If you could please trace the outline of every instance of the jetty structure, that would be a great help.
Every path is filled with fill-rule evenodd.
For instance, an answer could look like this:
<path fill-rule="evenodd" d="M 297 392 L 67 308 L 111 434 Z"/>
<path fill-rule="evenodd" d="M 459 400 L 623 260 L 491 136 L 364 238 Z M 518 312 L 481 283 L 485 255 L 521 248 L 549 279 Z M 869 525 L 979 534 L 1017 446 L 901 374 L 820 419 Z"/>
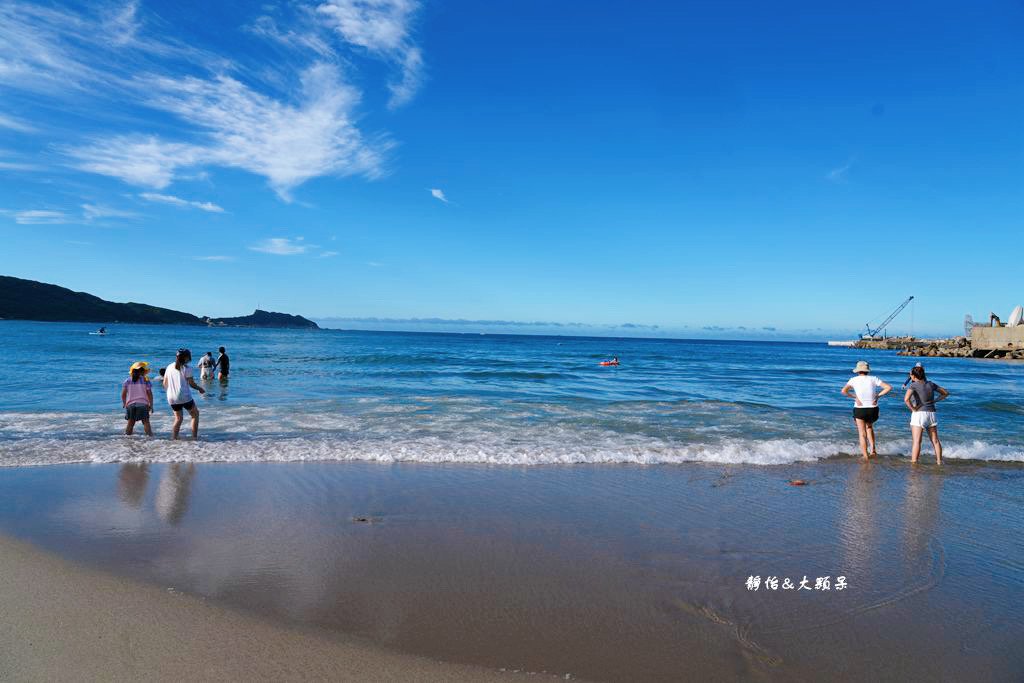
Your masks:
<path fill-rule="evenodd" d="M 1013 309 L 1005 324 L 996 314 L 991 313 L 987 324 L 975 323 L 970 315 L 966 316 L 964 324 L 964 335 L 937 339 L 922 339 L 911 336 L 868 338 L 864 334 L 861 339 L 846 343 L 828 342 L 832 346 L 840 345 L 863 349 L 894 350 L 903 356 L 934 357 L 949 357 L 1024 360 L 1024 307 L 1018 306 Z"/>
<path fill-rule="evenodd" d="M 883 341 L 887 339 L 886 334 L 886 327 L 913 301 L 915 297 L 911 295 L 901 303 L 879 323 L 874 326 L 869 322 L 865 324 L 866 332 L 860 335 L 859 340 L 828 341 L 827 344 L 834 347 L 856 347 L 860 341 Z"/>

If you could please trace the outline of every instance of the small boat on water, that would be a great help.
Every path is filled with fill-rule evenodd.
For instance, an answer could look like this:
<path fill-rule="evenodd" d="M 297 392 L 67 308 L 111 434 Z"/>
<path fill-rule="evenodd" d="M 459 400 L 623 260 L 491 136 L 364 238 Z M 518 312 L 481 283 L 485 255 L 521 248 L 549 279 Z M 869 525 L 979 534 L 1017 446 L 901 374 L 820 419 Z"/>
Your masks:
<path fill-rule="evenodd" d="M 854 340 L 850 340 L 848 341 L 827 341 L 827 345 L 831 347 L 854 347 L 858 341 Z"/>

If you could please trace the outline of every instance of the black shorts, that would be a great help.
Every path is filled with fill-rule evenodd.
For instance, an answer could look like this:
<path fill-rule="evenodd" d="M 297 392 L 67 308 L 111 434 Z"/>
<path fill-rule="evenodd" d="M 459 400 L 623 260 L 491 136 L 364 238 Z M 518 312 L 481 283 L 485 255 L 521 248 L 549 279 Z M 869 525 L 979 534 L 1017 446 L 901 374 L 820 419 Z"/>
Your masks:
<path fill-rule="evenodd" d="M 862 407 L 855 407 L 853 410 L 853 415 L 855 419 L 863 420 L 868 424 L 872 424 L 878 420 L 879 416 L 879 407 L 870 407 L 872 408 Z"/>
<path fill-rule="evenodd" d="M 143 421 L 149 418 L 150 411 L 148 405 L 138 404 L 133 404 L 126 407 L 125 416 L 125 420 Z"/>
<path fill-rule="evenodd" d="M 180 412 L 184 409 L 186 411 L 190 412 L 195 406 L 194 399 L 182 404 L 171 404 L 171 407 L 174 412 Z"/>

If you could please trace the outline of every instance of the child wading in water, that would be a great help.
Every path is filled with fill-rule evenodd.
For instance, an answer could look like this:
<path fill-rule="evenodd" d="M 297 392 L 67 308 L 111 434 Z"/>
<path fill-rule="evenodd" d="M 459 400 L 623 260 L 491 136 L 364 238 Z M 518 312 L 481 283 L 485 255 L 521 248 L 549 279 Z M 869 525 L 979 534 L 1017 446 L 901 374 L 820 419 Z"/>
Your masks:
<path fill-rule="evenodd" d="M 153 407 L 152 385 L 147 376 L 148 370 L 148 362 L 137 362 L 130 367 L 130 377 L 124 381 L 121 394 L 122 404 L 126 411 L 125 416 L 127 423 L 125 435 L 132 435 L 136 421 L 142 421 L 146 436 L 153 437 L 149 417 Z"/>

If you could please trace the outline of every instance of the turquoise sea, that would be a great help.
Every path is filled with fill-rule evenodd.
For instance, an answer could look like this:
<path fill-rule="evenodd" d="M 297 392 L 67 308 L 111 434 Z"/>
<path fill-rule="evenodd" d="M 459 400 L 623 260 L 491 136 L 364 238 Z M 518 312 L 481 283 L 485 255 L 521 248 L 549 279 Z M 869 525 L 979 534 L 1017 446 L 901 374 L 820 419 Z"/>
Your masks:
<path fill-rule="evenodd" d="M 856 360 L 863 357 L 897 390 L 883 400 L 878 430 L 880 450 L 885 456 L 909 453 L 908 415 L 898 389 L 914 361 L 891 353 L 829 348 L 822 344 L 533 336 L 222 329 L 175 326 L 110 325 L 108 336 L 90 335 L 91 325 L 4 321 L 0 329 L 6 360 L 0 367 L 0 466 L 37 465 L 72 462 L 369 460 L 537 465 L 551 463 L 672 463 L 696 461 L 766 465 L 840 457 L 857 452 L 850 402 L 839 394 Z M 940 429 L 949 461 L 1024 461 L 1024 366 L 1010 362 L 952 359 L 925 359 L 929 377 L 953 393 L 940 407 Z M 229 382 L 209 381 L 207 397 L 201 398 L 201 441 L 169 443 L 170 413 L 158 381 L 155 385 L 155 440 L 125 439 L 119 387 L 133 361 L 146 360 L 158 368 L 171 362 L 178 346 L 191 347 L 195 357 L 224 345 L 233 360 Z M 619 356 L 620 367 L 600 367 L 599 360 Z"/>

